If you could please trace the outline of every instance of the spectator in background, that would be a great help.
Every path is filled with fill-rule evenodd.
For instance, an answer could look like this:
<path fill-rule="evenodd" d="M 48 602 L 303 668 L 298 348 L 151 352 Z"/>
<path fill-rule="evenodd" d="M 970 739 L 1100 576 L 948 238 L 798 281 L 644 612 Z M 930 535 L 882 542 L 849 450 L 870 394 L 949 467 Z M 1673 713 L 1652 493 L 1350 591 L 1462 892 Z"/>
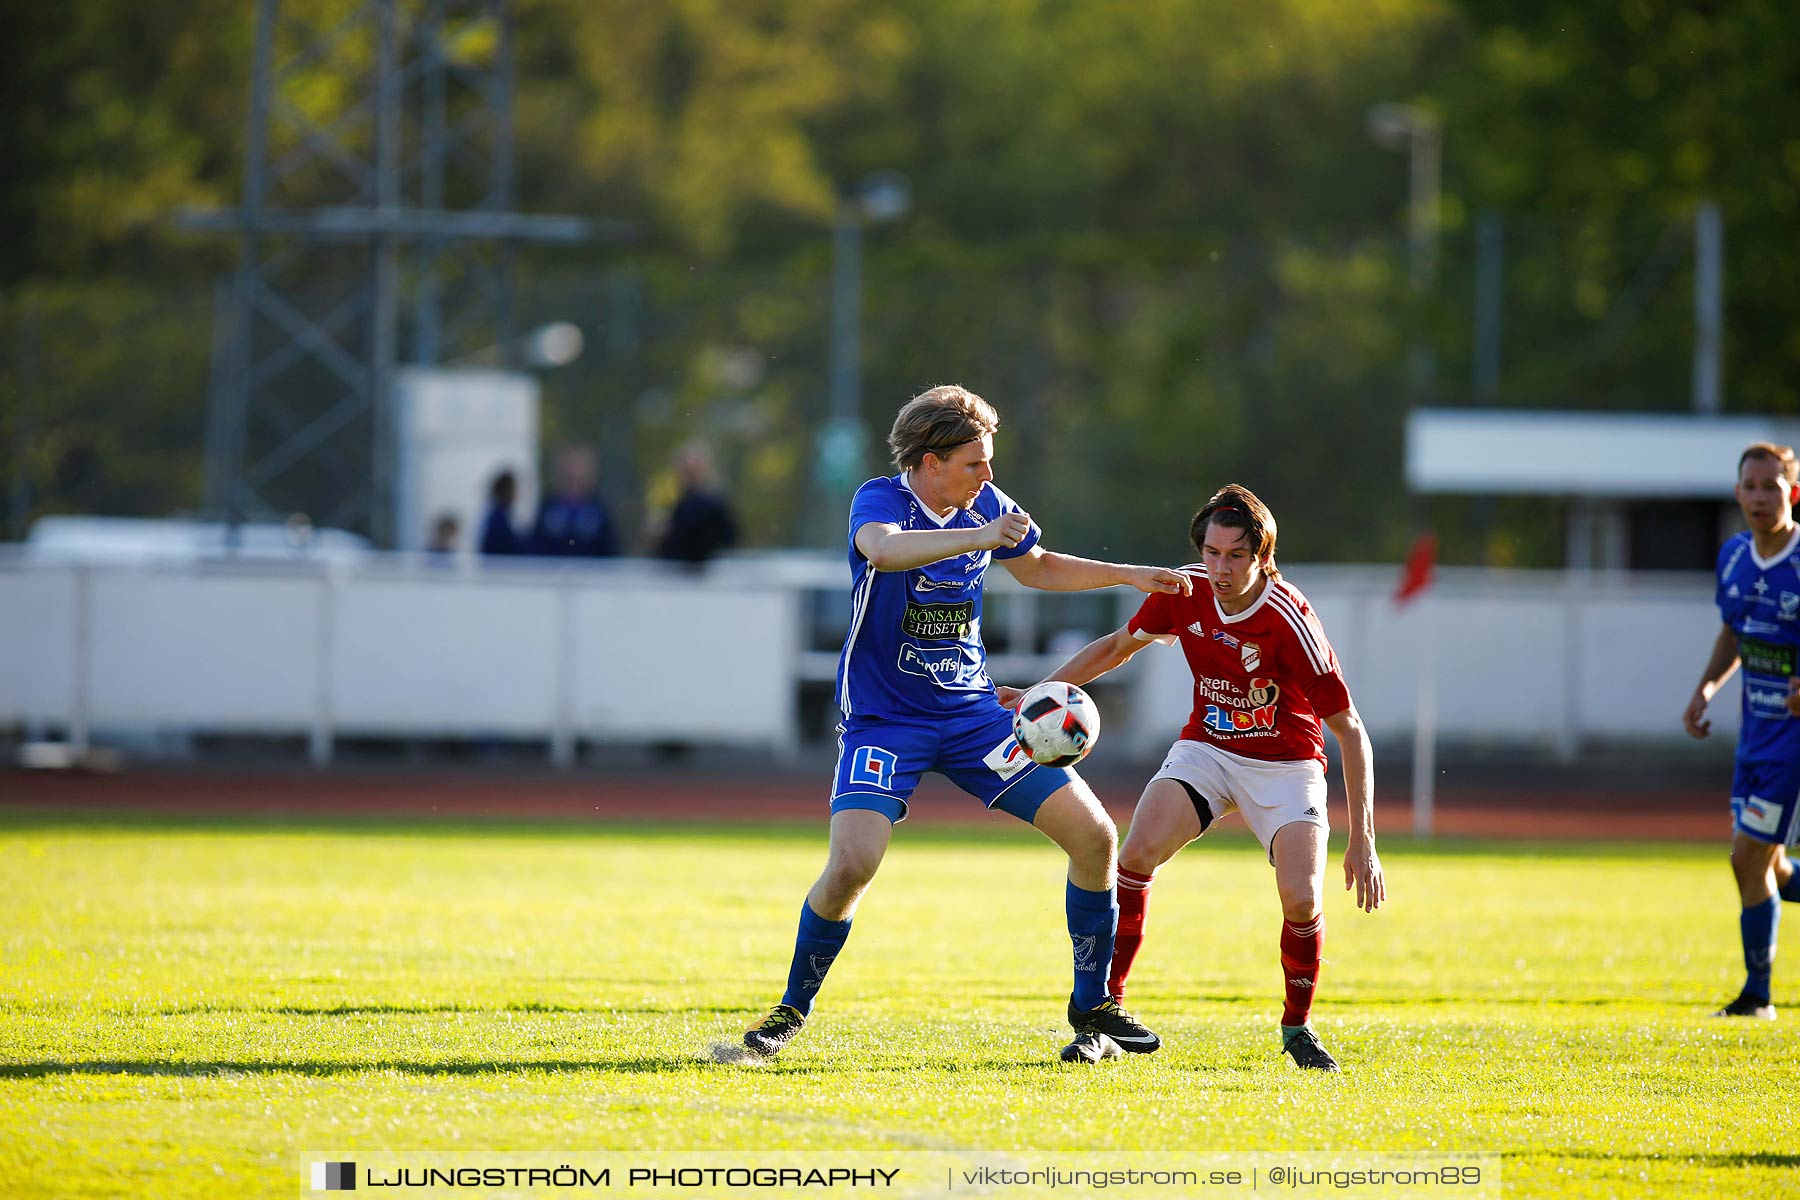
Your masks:
<path fill-rule="evenodd" d="M 433 562 L 446 562 L 458 552 L 460 537 L 460 521 L 454 513 L 444 512 L 435 518 L 426 548 L 427 555 Z"/>
<path fill-rule="evenodd" d="M 488 507 L 483 519 L 479 537 L 478 550 L 483 555 L 518 555 L 526 552 L 526 546 L 513 525 L 512 509 L 517 497 L 517 482 L 515 474 L 510 470 L 503 470 L 492 479 L 488 493 Z"/>
<path fill-rule="evenodd" d="M 682 448 L 676 460 L 676 470 L 682 490 L 669 517 L 666 529 L 658 540 L 657 553 L 661 558 L 681 562 L 697 568 L 722 551 L 736 544 L 738 534 L 734 516 L 718 482 L 716 466 L 709 450 L 703 443 L 693 442 Z"/>
<path fill-rule="evenodd" d="M 581 446 L 562 449 L 556 457 L 554 490 L 541 501 L 531 537 L 531 551 L 539 555 L 578 557 L 613 557 L 619 553 L 615 525 L 598 489 L 595 454 L 591 447 Z"/>

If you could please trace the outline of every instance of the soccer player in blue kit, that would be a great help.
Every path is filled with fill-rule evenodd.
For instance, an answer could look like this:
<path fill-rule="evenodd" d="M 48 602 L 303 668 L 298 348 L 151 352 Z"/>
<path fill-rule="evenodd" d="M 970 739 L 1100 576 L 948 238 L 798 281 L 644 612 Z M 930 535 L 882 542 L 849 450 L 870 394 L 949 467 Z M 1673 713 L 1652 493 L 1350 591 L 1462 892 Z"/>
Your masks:
<path fill-rule="evenodd" d="M 1770 986 L 1781 901 L 1800 901 L 1800 878 L 1785 848 L 1800 841 L 1800 706 L 1800 679 L 1795 656 L 1800 652 L 1800 529 L 1792 513 L 1800 497 L 1800 465 L 1790 447 L 1756 442 L 1741 454 L 1735 494 L 1749 529 L 1727 541 L 1717 563 L 1716 600 L 1723 621 L 1705 670 L 1684 713 L 1684 727 L 1694 738 L 1705 738 L 1711 729 L 1705 706 L 1742 662 L 1742 717 L 1731 796 L 1734 830 L 1730 858 L 1742 902 L 1740 925 L 1747 976 L 1740 994 L 1715 1015 L 1775 1019 Z"/>
<path fill-rule="evenodd" d="M 1189 593 L 1188 577 L 1169 569 L 1098 562 L 1044 551 L 1030 516 L 992 483 L 993 434 L 1000 421 L 989 403 L 961 387 L 946 384 L 921 393 L 899 411 L 888 440 L 899 475 L 865 482 L 852 501 L 848 532 L 853 591 L 852 623 L 839 661 L 840 749 L 831 796 L 828 862 L 803 903 L 785 994 L 769 1014 L 743 1036 L 743 1046 L 754 1058 L 772 1058 L 800 1032 L 828 970 L 847 940 L 857 902 L 872 880 L 923 772 L 935 770 L 988 806 L 1032 824 L 1070 855 L 1065 911 L 1073 945 L 1074 985 L 1067 1016 L 1077 1032 L 1105 1034 L 1127 1052 L 1152 1053 L 1161 1041 L 1106 994 L 1118 910 L 1114 896 L 1117 831 L 1092 792 L 1072 770 L 1037 765 L 1011 736 L 1012 712 L 999 704 L 981 638 L 983 577 L 996 559 L 1027 587 L 1076 592 L 1126 583 L 1144 592 Z"/>

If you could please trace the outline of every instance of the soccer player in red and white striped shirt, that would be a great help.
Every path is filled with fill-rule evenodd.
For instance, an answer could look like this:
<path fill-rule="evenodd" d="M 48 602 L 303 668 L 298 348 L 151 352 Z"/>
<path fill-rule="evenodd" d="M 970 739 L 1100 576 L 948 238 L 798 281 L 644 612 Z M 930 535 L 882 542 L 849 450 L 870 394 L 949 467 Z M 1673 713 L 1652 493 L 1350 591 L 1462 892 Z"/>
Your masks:
<path fill-rule="evenodd" d="M 1385 882 L 1375 846 L 1372 805 L 1372 759 L 1369 742 L 1323 628 L 1302 594 L 1282 578 L 1275 564 L 1276 524 L 1270 509 L 1245 487 L 1230 484 L 1215 494 L 1193 519 L 1189 535 L 1202 561 L 1184 569 L 1195 580 L 1191 595 L 1150 595 L 1125 626 L 1083 648 L 1049 677 L 1081 685 L 1117 668 L 1150 643 L 1180 644 L 1194 677 L 1194 705 L 1189 720 L 1137 804 L 1119 859 L 1118 888 L 1120 919 L 1109 983 L 1111 997 L 1120 999 L 1143 936 L 1145 914 L 1155 871 L 1220 817 L 1237 810 L 1270 855 L 1284 916 L 1279 942 L 1285 989 L 1283 1048 L 1301 1067 L 1332 1071 L 1339 1065 L 1320 1043 L 1309 1022 L 1325 934 L 1322 901 L 1328 831 L 1323 724 L 1340 742 L 1348 804 L 1349 842 L 1344 861 L 1345 888 L 1354 888 L 1359 909 L 1372 913 L 1385 899 Z M 1070 1061 L 1107 1057 L 1105 1046 L 1082 1047 L 1080 1037 L 1063 1054 Z M 1018 693 L 1001 689 L 1002 703 L 1015 703 Z"/>

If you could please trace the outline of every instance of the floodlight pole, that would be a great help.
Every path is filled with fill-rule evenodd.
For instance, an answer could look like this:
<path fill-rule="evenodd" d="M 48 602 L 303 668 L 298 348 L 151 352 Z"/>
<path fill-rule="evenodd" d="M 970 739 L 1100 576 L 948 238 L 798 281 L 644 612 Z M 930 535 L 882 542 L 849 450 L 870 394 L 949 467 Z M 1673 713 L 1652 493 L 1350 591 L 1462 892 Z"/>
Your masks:
<path fill-rule="evenodd" d="M 1429 296 L 1435 277 L 1440 213 L 1442 130 L 1436 115 L 1414 105 L 1383 103 L 1370 108 L 1366 122 L 1370 136 L 1381 148 L 1407 151 L 1409 170 L 1408 243 L 1409 287 L 1420 308 Z M 1430 838 L 1435 816 L 1438 632 L 1433 597 L 1427 596 L 1414 606 L 1418 623 L 1416 702 L 1412 766 L 1413 835 Z M 1429 342 L 1415 329 L 1407 354 L 1407 379 L 1414 402 L 1430 396 L 1434 389 L 1435 364 Z"/>
<path fill-rule="evenodd" d="M 445 59 L 441 43 L 444 14 L 443 0 L 429 0 L 424 13 L 423 64 L 421 119 L 423 142 L 420 182 L 420 203 L 426 210 L 441 210 L 445 203 L 445 189 L 447 138 Z M 442 247 L 436 239 L 424 238 L 416 247 L 416 276 L 413 319 L 414 337 L 413 360 L 425 366 L 439 361 L 441 330 L 439 319 Z"/>
<path fill-rule="evenodd" d="M 1414 605 L 1417 623 L 1414 652 L 1417 660 L 1415 719 L 1412 759 L 1412 829 L 1415 837 L 1426 840 L 1433 835 L 1435 806 L 1438 649 L 1438 623 L 1435 598 L 1428 594 L 1419 598 Z"/>
<path fill-rule="evenodd" d="M 1499 213 L 1484 210 L 1476 221 L 1476 264 L 1474 286 L 1474 350 L 1472 365 L 1472 392 L 1476 397 L 1490 399 L 1498 392 L 1501 372 L 1502 304 L 1504 261 L 1504 226 Z"/>
<path fill-rule="evenodd" d="M 828 415 L 815 448 L 815 474 L 821 495 L 831 502 L 818 505 L 827 530 L 835 527 L 837 503 L 856 483 L 868 437 L 861 411 L 862 240 L 864 223 L 894 221 L 910 208 L 910 191 L 904 177 L 890 171 L 871 174 L 838 200 L 833 221 L 832 292 L 828 384 Z"/>
<path fill-rule="evenodd" d="M 392 547 L 401 543 L 395 528 L 398 504 L 395 488 L 397 470 L 398 434 L 393 392 L 397 339 L 398 264 L 396 244 L 392 234 L 378 234 L 373 243 L 373 319 L 371 350 L 370 400 L 372 435 L 372 497 L 369 509 L 370 532 L 377 545 Z M 377 18 L 376 115 L 376 204 L 379 211 L 392 212 L 400 207 L 399 157 L 401 98 L 397 73 L 395 5 L 386 3 L 379 5 Z"/>
<path fill-rule="evenodd" d="M 29 447 L 34 436 L 33 419 L 40 386 L 38 368 L 41 331 L 36 298 L 28 294 L 22 299 L 18 327 L 17 386 L 13 418 L 12 475 L 10 493 L 11 517 L 11 537 L 22 542 L 28 533 L 31 508 L 30 459 Z"/>
<path fill-rule="evenodd" d="M 849 202 L 839 202 L 833 228 L 833 281 L 829 380 L 830 420 L 835 424 L 856 423 L 860 405 L 860 346 L 862 267 L 862 221 Z"/>
<path fill-rule="evenodd" d="M 1407 151 L 1409 172 L 1408 241 L 1408 271 L 1410 288 L 1421 301 L 1429 295 L 1435 278 L 1437 245 L 1440 223 L 1443 128 L 1435 115 L 1420 107 L 1386 102 L 1369 109 L 1367 125 L 1371 137 L 1381 148 Z M 1415 335 L 1408 349 L 1408 379 L 1416 396 L 1429 396 L 1435 389 L 1435 363 L 1428 341 Z"/>
<path fill-rule="evenodd" d="M 1692 406 L 1697 413 L 1715 416 L 1720 412 L 1722 400 L 1721 350 L 1722 346 L 1723 254 L 1724 229 L 1717 202 L 1707 201 L 1699 206 L 1695 219 L 1695 269 L 1694 276 L 1695 342 L 1692 385 Z"/>
<path fill-rule="evenodd" d="M 1415 109 L 1410 129 L 1409 180 L 1409 218 L 1411 281 L 1413 288 L 1420 293 L 1428 292 L 1436 274 L 1436 254 L 1440 217 L 1442 141 L 1441 128 L 1436 119 Z"/>

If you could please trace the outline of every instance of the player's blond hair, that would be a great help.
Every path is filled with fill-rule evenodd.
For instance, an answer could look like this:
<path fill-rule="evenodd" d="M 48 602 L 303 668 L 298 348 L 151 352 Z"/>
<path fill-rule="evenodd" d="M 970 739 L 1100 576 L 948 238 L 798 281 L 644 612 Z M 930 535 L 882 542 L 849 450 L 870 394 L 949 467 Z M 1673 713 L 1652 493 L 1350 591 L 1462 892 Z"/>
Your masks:
<path fill-rule="evenodd" d="M 1277 523 L 1271 511 L 1250 489 L 1237 484 L 1229 484 L 1217 491 L 1193 518 L 1190 528 L 1190 539 L 1197 553 L 1204 555 L 1203 545 L 1209 523 L 1218 523 L 1223 527 L 1245 530 L 1245 545 L 1250 547 L 1265 573 L 1272 578 L 1280 579 L 1280 573 L 1274 562 L 1277 539 Z"/>
<path fill-rule="evenodd" d="M 959 446 L 994 432 L 999 427 L 999 418 L 994 408 L 978 395 L 958 385 L 939 385 L 917 395 L 899 410 L 887 440 L 895 465 L 905 472 L 917 467 L 927 452 L 944 459 Z"/>
<path fill-rule="evenodd" d="M 1753 458 L 1775 461 L 1781 468 L 1784 476 L 1790 486 L 1800 483 L 1800 463 L 1792 447 L 1764 441 L 1754 443 L 1744 450 L 1738 462 L 1738 471 L 1740 475 L 1745 462 Z"/>

